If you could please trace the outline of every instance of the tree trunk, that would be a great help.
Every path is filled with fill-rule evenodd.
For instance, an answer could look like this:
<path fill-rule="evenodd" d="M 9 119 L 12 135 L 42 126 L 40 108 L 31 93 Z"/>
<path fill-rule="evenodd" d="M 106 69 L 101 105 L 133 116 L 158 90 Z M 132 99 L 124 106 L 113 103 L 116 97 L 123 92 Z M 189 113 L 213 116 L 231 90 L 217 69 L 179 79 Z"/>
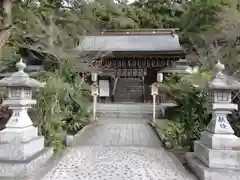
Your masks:
<path fill-rule="evenodd" d="M 2 10 L 1 19 L 1 27 L 2 27 L 0 31 L 0 57 L 1 55 L 2 48 L 8 40 L 10 36 L 11 32 L 12 15 L 11 10 L 12 12 L 12 1 L 10 0 L 2 0 L 1 4 L 0 5 Z"/>

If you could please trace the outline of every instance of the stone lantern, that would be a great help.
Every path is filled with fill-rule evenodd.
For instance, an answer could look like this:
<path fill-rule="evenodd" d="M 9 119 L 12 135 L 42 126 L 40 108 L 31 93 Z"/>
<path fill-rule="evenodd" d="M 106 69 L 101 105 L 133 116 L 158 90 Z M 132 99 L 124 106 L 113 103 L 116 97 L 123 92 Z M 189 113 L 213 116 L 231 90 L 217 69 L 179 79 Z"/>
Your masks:
<path fill-rule="evenodd" d="M 158 95 L 158 88 L 157 83 L 153 83 L 150 87 L 151 87 L 151 95 L 154 96 Z"/>
<path fill-rule="evenodd" d="M 36 104 L 36 100 L 32 100 L 32 88 L 39 88 L 44 87 L 45 83 L 42 83 L 34 79 L 30 78 L 28 74 L 23 71 L 26 66 L 21 59 L 16 65 L 18 72 L 13 73 L 12 76 L 4 78 L 0 80 L 0 87 L 8 87 L 8 99 L 4 100 L 3 104 L 8 106 L 13 112 L 11 117 L 6 125 L 6 128 L 0 131 L 0 175 L 8 177 L 23 176 L 27 176 L 38 167 L 43 164 L 51 157 L 53 152 L 52 149 L 44 149 L 44 137 L 38 135 L 38 129 L 34 127 L 32 122 L 27 112 L 31 105 Z"/>
<path fill-rule="evenodd" d="M 94 83 L 95 82 L 97 81 L 98 73 L 96 72 L 91 72 L 91 79 Z"/>
<path fill-rule="evenodd" d="M 95 83 L 94 82 L 91 86 L 91 88 L 92 96 L 96 95 L 97 97 L 99 94 L 99 86 Z"/>
<path fill-rule="evenodd" d="M 96 121 L 96 111 L 97 101 L 97 97 L 99 94 L 99 86 L 95 83 L 94 82 L 91 86 L 92 93 L 93 99 L 93 121 Z"/>
<path fill-rule="evenodd" d="M 237 105 L 232 103 L 231 92 L 234 90 L 240 90 L 240 83 L 232 78 L 222 73 L 225 67 L 219 61 L 215 66 L 214 73 L 211 81 L 209 81 L 207 86 L 208 90 L 208 99 L 212 104 L 212 119 L 207 128 L 202 134 L 200 140 L 194 143 L 194 152 L 186 155 L 187 162 L 192 169 L 201 180 L 216 179 L 229 179 L 240 180 L 240 175 L 239 177 L 240 169 L 240 138 L 234 135 L 234 132 L 232 128 L 227 119 L 227 115 L 233 111 L 238 109 Z"/>
<path fill-rule="evenodd" d="M 155 125 L 156 121 L 156 97 L 158 94 L 158 88 L 157 83 L 153 83 L 150 87 L 151 87 L 151 94 L 153 98 L 153 125 Z"/>
<path fill-rule="evenodd" d="M 163 73 L 162 72 L 158 72 L 157 75 L 157 82 L 162 82 L 163 80 Z"/>

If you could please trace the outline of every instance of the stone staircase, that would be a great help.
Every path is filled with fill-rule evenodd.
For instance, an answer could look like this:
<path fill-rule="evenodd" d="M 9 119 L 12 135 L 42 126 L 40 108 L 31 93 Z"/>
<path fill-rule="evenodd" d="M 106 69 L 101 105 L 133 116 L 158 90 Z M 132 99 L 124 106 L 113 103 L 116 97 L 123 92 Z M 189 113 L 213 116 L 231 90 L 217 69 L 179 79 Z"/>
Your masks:
<path fill-rule="evenodd" d="M 139 78 L 131 78 L 123 79 L 125 78 L 120 78 L 118 81 L 115 94 L 114 97 L 114 101 L 117 102 L 142 102 L 143 100 L 143 83 L 141 79 Z"/>
<path fill-rule="evenodd" d="M 133 119 L 138 120 L 136 119 L 143 120 L 148 120 L 152 119 L 153 109 L 153 108 L 152 104 L 138 103 L 124 103 L 114 104 L 116 103 L 110 104 L 104 104 L 98 103 L 97 106 L 97 116 L 100 120 L 103 119 L 108 119 L 121 120 L 119 121 L 126 119 L 126 120 Z M 158 105 L 156 105 L 156 117 L 161 117 L 161 113 L 160 106 Z"/>

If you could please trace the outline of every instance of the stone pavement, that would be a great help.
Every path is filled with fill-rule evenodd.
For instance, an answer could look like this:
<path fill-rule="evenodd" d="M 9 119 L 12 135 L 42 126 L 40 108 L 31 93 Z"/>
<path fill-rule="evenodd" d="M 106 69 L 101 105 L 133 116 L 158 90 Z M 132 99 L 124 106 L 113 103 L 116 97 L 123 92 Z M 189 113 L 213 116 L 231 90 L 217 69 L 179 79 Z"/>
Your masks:
<path fill-rule="evenodd" d="M 152 129 L 144 122 L 125 121 L 125 123 L 117 123 L 117 121 L 112 121 L 108 120 L 107 123 L 103 121 L 92 125 L 79 135 L 76 136 L 73 149 L 66 155 L 59 162 L 42 180 L 64 180 L 68 179 L 75 180 L 195 180 L 195 178 L 186 171 L 180 163 L 161 147 L 161 144 Z"/>
<path fill-rule="evenodd" d="M 98 145 L 103 146 L 121 146 L 119 147 L 127 146 L 131 146 L 129 147 L 135 146 L 156 148 L 160 148 L 161 146 L 159 141 L 158 138 L 154 132 L 151 127 L 146 124 L 97 124 L 93 126 L 92 126 L 85 131 L 82 135 L 77 138 L 74 144 L 76 146 L 94 146 Z"/>

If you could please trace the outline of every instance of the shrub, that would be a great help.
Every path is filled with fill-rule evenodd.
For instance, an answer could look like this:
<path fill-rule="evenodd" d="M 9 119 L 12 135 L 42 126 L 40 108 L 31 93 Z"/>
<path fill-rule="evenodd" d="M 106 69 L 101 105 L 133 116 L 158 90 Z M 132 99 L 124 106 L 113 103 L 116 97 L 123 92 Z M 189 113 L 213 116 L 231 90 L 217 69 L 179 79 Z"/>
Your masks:
<path fill-rule="evenodd" d="M 64 70 L 57 70 L 54 72 L 45 72 L 40 74 L 39 79 L 46 82 L 46 86 L 44 88 L 40 89 L 36 96 L 37 96 L 37 104 L 34 109 L 36 117 L 32 119 L 36 119 L 35 123 L 39 128 L 40 133 L 46 138 L 46 144 L 54 147 L 56 151 L 60 149 L 63 145 L 63 141 L 66 134 L 74 134 L 87 124 L 91 112 L 89 108 L 90 104 L 89 99 L 90 92 L 86 85 L 82 83 L 81 79 L 76 73 L 72 74 L 68 71 Z"/>
<path fill-rule="evenodd" d="M 199 139 L 201 133 L 207 126 L 211 119 L 211 115 L 208 104 L 206 100 L 206 93 L 185 81 L 184 82 L 180 79 L 176 79 L 174 86 L 169 86 L 171 90 L 173 100 L 174 100 L 177 106 L 171 109 L 168 113 L 169 117 L 168 118 L 172 120 L 170 122 L 163 131 L 164 141 L 171 143 L 171 147 L 178 147 L 176 146 L 186 147 L 192 150 L 194 141 Z M 170 78 L 172 82 L 173 78 Z"/>

